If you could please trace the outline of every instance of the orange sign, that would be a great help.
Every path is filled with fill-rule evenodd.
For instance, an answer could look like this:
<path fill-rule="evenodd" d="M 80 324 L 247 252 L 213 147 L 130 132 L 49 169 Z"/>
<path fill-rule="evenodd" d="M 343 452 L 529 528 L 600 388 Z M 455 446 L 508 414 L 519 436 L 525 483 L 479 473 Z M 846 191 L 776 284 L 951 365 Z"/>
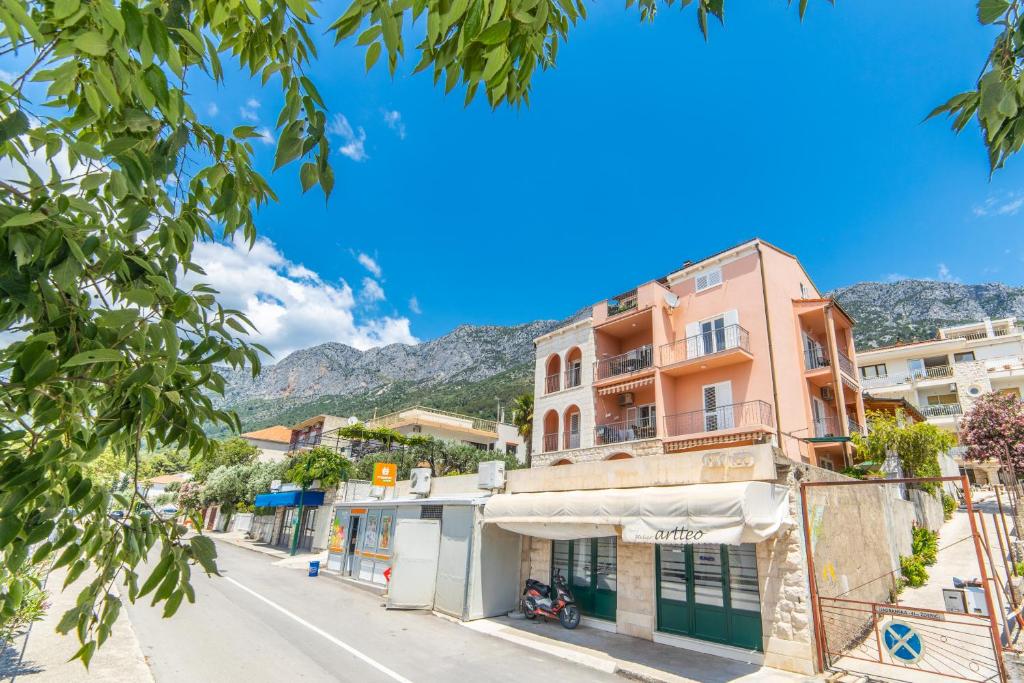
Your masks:
<path fill-rule="evenodd" d="M 375 463 L 372 484 L 375 486 L 384 486 L 382 487 L 395 486 L 396 481 L 397 466 L 391 463 Z"/>

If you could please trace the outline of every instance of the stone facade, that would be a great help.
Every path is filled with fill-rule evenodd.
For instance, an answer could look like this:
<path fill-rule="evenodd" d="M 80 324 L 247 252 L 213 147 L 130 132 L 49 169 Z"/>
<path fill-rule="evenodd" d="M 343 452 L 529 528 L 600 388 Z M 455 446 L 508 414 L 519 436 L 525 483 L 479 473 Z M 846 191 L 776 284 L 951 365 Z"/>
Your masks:
<path fill-rule="evenodd" d="M 977 398 L 992 391 L 992 387 L 985 361 L 970 361 L 968 362 L 959 362 L 952 365 L 953 371 L 953 380 L 956 384 L 959 398 L 964 413 L 968 413 Z"/>
<path fill-rule="evenodd" d="M 536 340 L 535 387 L 535 425 L 532 449 L 534 464 L 543 453 L 543 428 L 545 415 L 552 410 L 557 413 L 559 421 L 559 449 L 563 447 L 563 433 L 565 412 L 571 405 L 580 409 L 580 447 L 593 446 L 595 419 L 593 393 L 593 369 L 596 361 L 593 335 L 589 318 L 554 331 Z M 564 389 L 567 356 L 574 347 L 580 349 L 582 357 L 581 385 Z M 560 358 L 559 366 L 561 375 L 559 382 L 560 390 L 550 393 L 546 392 L 547 360 L 555 354 Z"/>
<path fill-rule="evenodd" d="M 656 628 L 656 586 L 654 569 L 655 557 L 654 545 L 624 543 L 620 539 L 617 543 L 617 586 L 616 629 L 618 633 L 650 640 Z"/>
<path fill-rule="evenodd" d="M 532 457 L 532 467 L 543 467 L 551 465 L 562 460 L 567 460 L 571 463 L 593 462 L 606 460 L 613 455 L 622 454 L 627 454 L 632 457 L 639 457 L 664 454 L 662 443 L 658 438 L 644 440 L 602 445 L 568 450 L 562 450 L 550 453 L 535 453 Z"/>

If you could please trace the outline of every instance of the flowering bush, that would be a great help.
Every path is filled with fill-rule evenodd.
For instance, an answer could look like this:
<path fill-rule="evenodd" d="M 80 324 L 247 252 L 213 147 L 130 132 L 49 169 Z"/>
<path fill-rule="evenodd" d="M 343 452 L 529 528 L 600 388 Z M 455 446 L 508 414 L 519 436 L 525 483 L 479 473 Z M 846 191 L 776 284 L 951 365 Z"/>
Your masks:
<path fill-rule="evenodd" d="M 961 441 L 967 448 L 966 459 L 978 461 L 991 459 L 1008 460 L 1007 465 L 1011 466 L 1018 477 L 1024 473 L 1024 405 L 1016 395 L 1008 394 L 988 393 L 979 398 L 962 420 L 960 427 Z"/>

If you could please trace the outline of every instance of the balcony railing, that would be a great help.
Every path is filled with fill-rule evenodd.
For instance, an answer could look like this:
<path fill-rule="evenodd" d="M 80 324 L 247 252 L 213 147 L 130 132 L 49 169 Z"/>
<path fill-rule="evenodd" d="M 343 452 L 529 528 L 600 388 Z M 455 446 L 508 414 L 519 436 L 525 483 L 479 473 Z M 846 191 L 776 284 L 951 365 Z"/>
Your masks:
<path fill-rule="evenodd" d="M 545 377 L 545 393 L 551 393 L 559 391 L 560 387 L 559 381 L 560 375 L 556 373 Z"/>
<path fill-rule="evenodd" d="M 660 349 L 662 365 L 668 365 L 733 349 L 740 349 L 749 352 L 749 333 L 741 326 L 735 324 L 708 331 L 668 344 L 663 345 Z"/>
<path fill-rule="evenodd" d="M 426 413 L 437 418 L 438 424 L 443 425 L 448 424 L 459 427 L 467 426 L 478 431 L 497 432 L 497 421 L 419 405 L 415 405 L 386 415 L 368 420 L 366 424 L 369 428 L 388 427 L 416 420 L 422 416 L 415 413 Z"/>
<path fill-rule="evenodd" d="M 564 450 L 580 448 L 580 432 L 566 432 L 563 439 L 564 445 Z"/>
<path fill-rule="evenodd" d="M 575 366 L 567 369 L 564 374 L 565 376 L 565 388 L 573 388 L 581 385 L 582 381 L 582 366 Z"/>
<path fill-rule="evenodd" d="M 812 370 L 831 366 L 831 361 L 824 347 L 820 347 L 813 349 L 804 349 L 806 370 Z"/>
<path fill-rule="evenodd" d="M 596 379 L 600 380 L 619 375 L 631 373 L 652 367 L 653 363 L 653 345 L 646 345 L 625 353 L 598 361 L 596 365 Z"/>
<path fill-rule="evenodd" d="M 840 370 L 852 378 L 857 378 L 851 359 L 840 350 L 837 350 L 838 361 Z"/>
<path fill-rule="evenodd" d="M 937 366 L 914 369 L 910 374 L 917 380 L 930 379 L 939 379 L 953 377 L 953 368 L 947 364 L 941 366 Z"/>
<path fill-rule="evenodd" d="M 672 437 L 737 428 L 759 426 L 770 426 L 773 421 L 773 410 L 771 405 L 764 401 L 756 400 L 720 406 L 711 409 L 692 411 L 666 416 L 666 435 Z"/>
<path fill-rule="evenodd" d="M 976 340 L 984 339 L 990 336 L 986 330 L 976 330 L 976 331 L 956 333 L 946 336 L 945 339 L 953 339 Z M 1024 328 L 1016 325 L 1011 327 L 993 328 L 991 337 L 1001 337 L 1024 332 Z"/>
<path fill-rule="evenodd" d="M 631 310 L 636 309 L 638 300 L 636 289 L 630 291 L 607 300 L 607 313 L 609 317 Z"/>
<path fill-rule="evenodd" d="M 857 434 L 866 435 L 866 430 L 858 423 L 852 418 L 848 416 L 848 430 L 850 435 Z"/>
<path fill-rule="evenodd" d="M 948 404 L 937 404 L 918 406 L 918 410 L 926 417 L 936 417 L 957 416 L 962 414 L 962 406 L 958 403 L 952 403 Z"/>
<path fill-rule="evenodd" d="M 632 420 L 622 421 L 598 425 L 595 429 L 595 441 L 596 445 L 619 443 L 656 437 L 656 426 L 654 418 L 640 418 Z"/>
<path fill-rule="evenodd" d="M 551 434 L 543 434 L 542 447 L 543 452 L 553 452 L 558 450 L 558 433 L 553 433 Z"/>
<path fill-rule="evenodd" d="M 311 448 L 321 444 L 322 434 L 321 432 L 312 432 L 305 436 L 301 436 L 290 443 L 290 450 L 293 451 L 303 448 Z"/>
<path fill-rule="evenodd" d="M 818 438 L 839 437 L 844 436 L 840 430 L 841 420 L 837 415 L 814 419 L 813 426 L 814 437 Z M 852 418 L 847 416 L 847 435 L 852 435 L 856 433 L 864 434 L 866 430 Z"/>

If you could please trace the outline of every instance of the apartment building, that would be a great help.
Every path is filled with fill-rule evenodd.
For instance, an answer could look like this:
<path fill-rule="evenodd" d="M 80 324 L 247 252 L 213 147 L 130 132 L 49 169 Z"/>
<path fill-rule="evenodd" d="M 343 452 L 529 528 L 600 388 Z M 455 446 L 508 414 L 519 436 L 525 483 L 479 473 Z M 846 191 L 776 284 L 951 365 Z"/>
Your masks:
<path fill-rule="evenodd" d="M 1011 393 L 1019 397 L 1024 386 L 1024 329 L 1014 317 L 997 320 L 988 320 L 940 329 L 935 339 L 859 351 L 857 355 L 862 387 L 875 396 L 905 399 L 916 407 L 933 424 L 955 432 L 960 418 L 978 397 L 989 392 Z"/>
<path fill-rule="evenodd" d="M 795 256 L 755 238 L 594 305 L 590 315 L 536 339 L 535 414 L 532 469 L 510 472 L 505 492 L 486 502 L 484 521 L 522 536 L 522 574 L 548 583 L 556 572 L 568 577 L 587 625 L 657 642 L 809 674 L 815 670 L 805 546 L 800 530 L 798 482 L 839 476 L 832 473 L 852 461 L 850 435 L 864 424 L 864 406 L 853 349 L 853 322 L 837 303 L 821 294 Z M 895 569 L 889 550 L 848 562 L 841 554 L 854 551 L 842 543 L 835 547 L 838 578 L 856 599 L 882 599 L 869 579 Z M 881 514 L 879 504 L 855 499 L 835 523 Z"/>
<path fill-rule="evenodd" d="M 935 339 L 858 351 L 857 356 L 862 387 L 873 396 L 880 398 L 900 399 L 914 406 L 930 423 L 957 434 L 961 420 L 978 397 L 990 392 L 1007 393 L 1020 397 L 1024 386 L 1024 328 L 1014 316 L 1002 319 L 982 321 L 939 329 Z M 986 483 L 995 476 L 996 464 L 975 463 L 968 465 L 968 473 L 975 483 Z M 950 454 L 959 459 L 962 455 L 962 447 L 956 447 Z"/>
<path fill-rule="evenodd" d="M 534 463 L 564 464 L 656 453 L 679 453 L 717 446 L 774 443 L 796 460 L 833 469 L 845 467 L 851 454 L 850 433 L 861 430 L 865 414 L 854 357 L 853 322 L 837 303 L 821 296 L 796 258 L 758 239 L 731 249 L 595 305 L 591 316 L 536 339 Z"/>
<path fill-rule="evenodd" d="M 480 418 L 424 406 L 416 405 L 385 415 L 368 420 L 366 424 L 369 428 L 386 427 L 393 429 L 406 436 L 413 435 L 430 436 L 438 440 L 462 443 L 484 450 L 516 455 L 521 462 L 524 458 L 523 440 L 515 426 L 502 421 Z"/>
<path fill-rule="evenodd" d="M 279 425 L 241 434 L 241 438 L 253 445 L 259 450 L 258 461 L 263 462 L 279 462 L 288 458 L 291 447 L 293 431 L 290 427 Z"/>

